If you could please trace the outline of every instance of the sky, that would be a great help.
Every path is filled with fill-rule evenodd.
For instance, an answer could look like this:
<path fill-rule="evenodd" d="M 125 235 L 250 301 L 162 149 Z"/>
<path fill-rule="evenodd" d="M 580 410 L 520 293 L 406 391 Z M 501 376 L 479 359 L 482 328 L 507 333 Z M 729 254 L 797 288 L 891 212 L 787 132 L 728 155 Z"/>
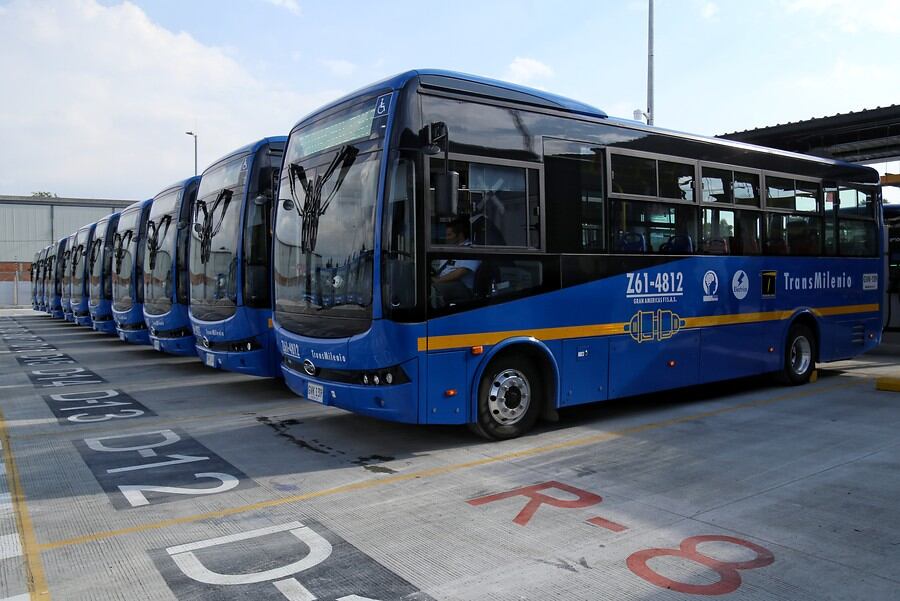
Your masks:
<path fill-rule="evenodd" d="M 0 0 L 0 194 L 56 193 L 60 196 L 137 199 L 151 197 L 167 185 L 193 174 L 193 140 L 185 131 L 197 132 L 200 170 L 239 146 L 268 135 L 287 134 L 294 123 L 319 106 L 374 81 L 411 68 L 446 68 L 530 85 L 592 104 L 616 116 L 627 117 L 646 104 L 647 0 L 534 1 L 476 0 L 431 1 L 197 0 L 114 1 L 110 0 Z M 900 103 L 900 0 L 655 0 L 655 122 L 662 127 L 710 135 Z M 900 171 L 898 162 L 880 168 Z"/>

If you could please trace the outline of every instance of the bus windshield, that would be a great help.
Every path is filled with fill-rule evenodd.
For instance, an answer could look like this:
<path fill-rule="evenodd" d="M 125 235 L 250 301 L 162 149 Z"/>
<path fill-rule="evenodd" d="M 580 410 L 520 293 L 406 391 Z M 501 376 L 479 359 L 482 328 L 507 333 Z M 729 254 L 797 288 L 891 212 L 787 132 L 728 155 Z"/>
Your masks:
<path fill-rule="evenodd" d="M 81 297 L 84 289 L 83 285 L 86 260 L 86 256 L 88 248 L 88 242 L 90 235 L 90 228 L 88 227 L 79 231 L 76 237 L 74 251 L 74 255 L 72 261 L 72 297 L 74 301 L 81 302 Z"/>
<path fill-rule="evenodd" d="M 175 281 L 173 270 L 173 264 L 175 260 L 179 203 L 182 189 L 176 189 L 154 199 L 149 216 L 147 231 L 147 246 L 144 259 L 145 298 L 144 303 L 148 314 L 161 314 L 171 310 Z"/>
<path fill-rule="evenodd" d="M 274 253 L 275 310 L 279 320 L 287 329 L 301 333 L 309 333 L 310 316 L 323 336 L 344 336 L 366 329 L 371 316 L 375 212 L 381 156 L 380 144 L 368 142 L 384 136 L 384 119 L 377 114 L 380 99 L 368 100 L 293 132 L 290 138 L 282 170 L 276 219 Z M 335 322 L 325 325 L 320 318 L 326 316 L 356 318 L 342 328 Z"/>
<path fill-rule="evenodd" d="M 135 258 L 137 254 L 137 244 L 139 236 L 139 221 L 141 209 L 137 207 L 131 210 L 123 212 L 116 231 L 113 247 L 114 260 L 113 279 L 113 307 L 119 311 L 126 311 L 132 307 L 136 296 L 135 292 L 134 270 Z"/>
<path fill-rule="evenodd" d="M 91 246 L 87 254 L 88 267 L 90 274 L 89 295 L 91 304 L 96 305 L 106 295 L 101 288 L 101 278 L 104 268 L 104 262 L 110 262 L 103 257 L 109 253 L 104 253 L 104 247 L 106 240 L 109 220 L 101 220 L 96 226 Z"/>
<path fill-rule="evenodd" d="M 236 308 L 238 284 L 237 277 L 239 230 L 242 203 L 247 182 L 249 157 L 244 155 L 214 168 L 203 174 L 198 192 L 191 231 L 190 275 L 192 312 L 197 318 L 207 320 L 222 320 L 234 314 Z"/>

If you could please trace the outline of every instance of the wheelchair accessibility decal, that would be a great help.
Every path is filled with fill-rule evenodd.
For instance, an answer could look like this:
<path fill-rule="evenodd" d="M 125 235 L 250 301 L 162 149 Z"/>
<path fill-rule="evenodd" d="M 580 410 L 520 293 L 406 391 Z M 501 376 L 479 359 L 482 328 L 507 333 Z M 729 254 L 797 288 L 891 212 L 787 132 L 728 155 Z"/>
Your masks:
<path fill-rule="evenodd" d="M 319 523 L 295 521 L 152 551 L 151 556 L 170 589 L 179 600 L 202 599 L 213 601 L 235 601 L 249 599 L 256 601 L 379 601 L 397 600 L 425 601 L 431 598 Z"/>

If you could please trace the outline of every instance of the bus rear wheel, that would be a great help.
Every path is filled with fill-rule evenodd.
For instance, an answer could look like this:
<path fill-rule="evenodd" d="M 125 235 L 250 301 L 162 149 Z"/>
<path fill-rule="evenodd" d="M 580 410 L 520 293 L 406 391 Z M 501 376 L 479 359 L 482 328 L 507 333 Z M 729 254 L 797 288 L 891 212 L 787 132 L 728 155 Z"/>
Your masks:
<path fill-rule="evenodd" d="M 816 339 L 814 333 L 805 324 L 795 324 L 789 329 L 785 348 L 783 369 L 781 375 L 781 380 L 785 383 L 791 385 L 800 385 L 808 382 L 815 368 L 816 346 Z"/>
<path fill-rule="evenodd" d="M 543 401 L 543 384 L 533 362 L 526 357 L 516 354 L 509 354 L 497 358 L 490 363 L 483 374 L 478 390 L 478 410 L 477 421 L 471 427 L 479 435 L 490 440 L 502 440 L 516 438 L 531 429 L 539 417 Z"/>

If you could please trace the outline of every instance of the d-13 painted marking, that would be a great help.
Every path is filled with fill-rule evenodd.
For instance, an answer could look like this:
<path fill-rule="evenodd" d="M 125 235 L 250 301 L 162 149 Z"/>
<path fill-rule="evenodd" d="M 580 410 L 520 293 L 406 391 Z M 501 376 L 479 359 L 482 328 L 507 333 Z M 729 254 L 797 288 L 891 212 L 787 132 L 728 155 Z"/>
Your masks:
<path fill-rule="evenodd" d="M 174 501 L 197 496 L 202 496 L 255 487 L 256 483 L 239 470 L 183 432 L 170 429 L 164 429 L 138 433 L 89 438 L 72 442 L 116 509 L 125 509 Z"/>
<path fill-rule="evenodd" d="M 34 370 L 26 372 L 35 387 L 40 388 L 55 388 L 88 384 L 99 384 L 107 382 L 103 378 L 91 371 L 81 367 L 73 366 L 66 367 L 53 367 Z"/>
<path fill-rule="evenodd" d="M 77 362 L 70 356 L 53 349 L 41 349 L 22 352 L 14 357 L 22 366 L 35 367 L 51 365 L 57 365 L 76 364 Z"/>
<path fill-rule="evenodd" d="M 158 569 L 177 598 L 183 601 L 198 599 L 213 601 L 316 601 L 425 601 L 431 598 L 319 523 L 305 520 L 233 534 L 150 552 Z"/>
<path fill-rule="evenodd" d="M 112 420 L 129 419 L 156 415 L 155 413 L 125 393 L 114 389 L 83 391 L 45 395 L 41 396 L 62 425 L 69 425 L 90 423 L 94 424 Z"/>

